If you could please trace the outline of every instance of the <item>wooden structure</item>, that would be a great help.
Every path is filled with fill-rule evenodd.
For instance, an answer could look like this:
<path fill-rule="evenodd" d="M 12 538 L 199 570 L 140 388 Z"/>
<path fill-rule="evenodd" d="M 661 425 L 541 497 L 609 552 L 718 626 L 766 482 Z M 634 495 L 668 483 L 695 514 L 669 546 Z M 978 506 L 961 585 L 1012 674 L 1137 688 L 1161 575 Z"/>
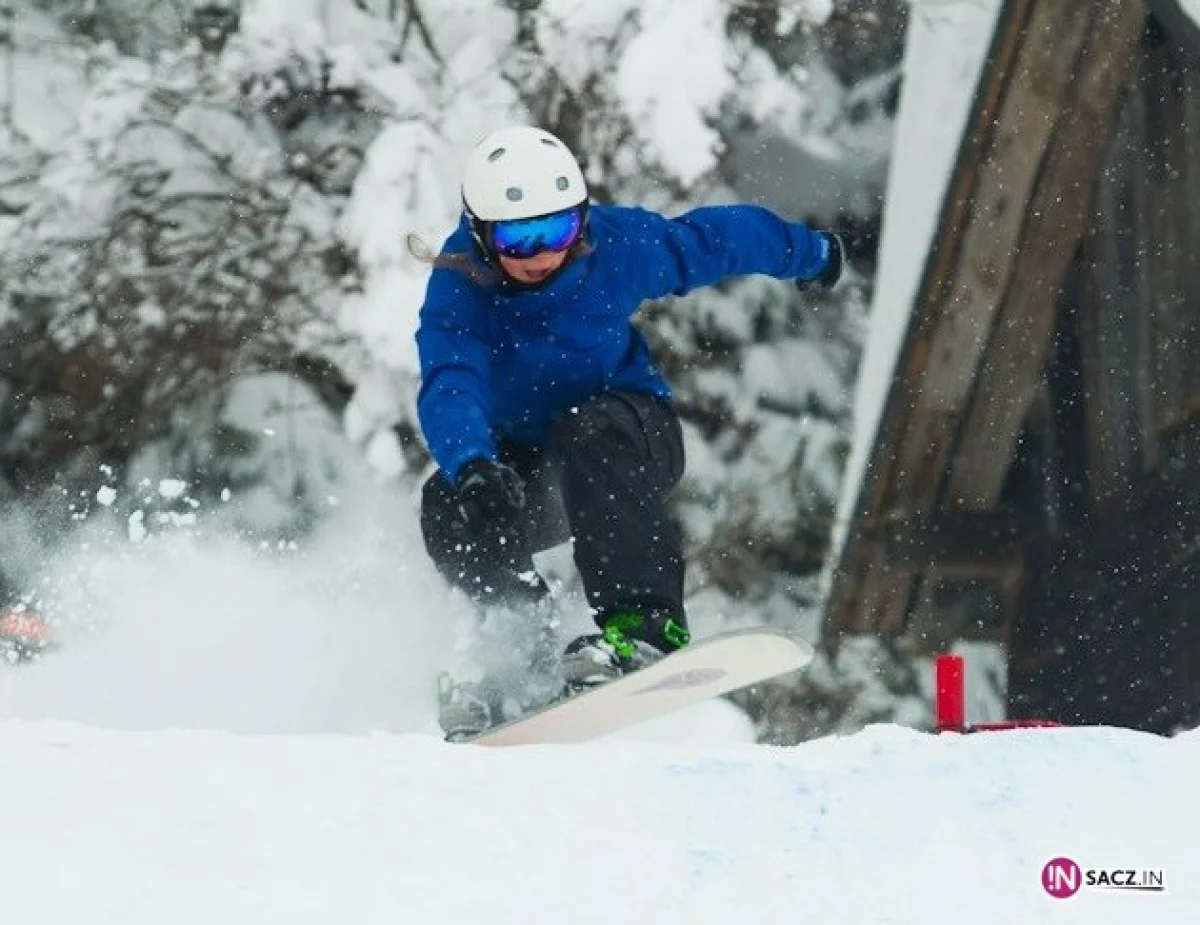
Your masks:
<path fill-rule="evenodd" d="M 830 595 L 825 628 L 831 642 L 845 633 L 883 633 L 932 652 L 959 638 L 997 638 L 1010 646 L 1009 705 L 1014 714 L 1160 730 L 1200 722 L 1200 201 L 1200 31 L 1176 0 L 1004 0 L 967 126 Z"/>

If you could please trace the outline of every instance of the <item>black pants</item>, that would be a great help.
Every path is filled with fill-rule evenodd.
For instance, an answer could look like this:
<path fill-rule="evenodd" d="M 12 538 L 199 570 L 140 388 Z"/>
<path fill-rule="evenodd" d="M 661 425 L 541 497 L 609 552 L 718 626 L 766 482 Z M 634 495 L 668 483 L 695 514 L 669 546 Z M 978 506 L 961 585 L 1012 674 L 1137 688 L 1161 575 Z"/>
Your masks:
<path fill-rule="evenodd" d="M 421 522 L 426 549 L 444 578 L 480 603 L 518 602 L 539 596 L 546 590 L 533 571 L 532 555 L 573 537 L 575 561 L 590 605 L 598 620 L 620 608 L 665 612 L 682 622 L 684 569 L 680 532 L 665 508 L 665 497 L 681 477 L 685 463 L 680 420 L 669 403 L 645 393 L 609 392 L 582 405 L 553 426 L 547 447 L 502 446 L 500 456 L 526 480 L 525 516 L 510 530 L 469 533 L 457 515 L 452 487 L 439 471 L 429 478 L 423 488 Z"/>

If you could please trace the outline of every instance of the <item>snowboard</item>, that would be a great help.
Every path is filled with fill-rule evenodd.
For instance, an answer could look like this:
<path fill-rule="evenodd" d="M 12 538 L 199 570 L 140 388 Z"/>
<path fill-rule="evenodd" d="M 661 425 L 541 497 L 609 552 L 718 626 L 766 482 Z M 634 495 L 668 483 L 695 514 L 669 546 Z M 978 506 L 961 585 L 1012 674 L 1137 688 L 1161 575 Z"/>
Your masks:
<path fill-rule="evenodd" d="M 808 643 L 770 629 L 752 628 L 724 632 L 703 638 L 649 666 L 618 679 L 568 697 L 458 742 L 483 746 L 578 743 L 616 731 L 801 668 L 811 661 L 815 652 Z"/>

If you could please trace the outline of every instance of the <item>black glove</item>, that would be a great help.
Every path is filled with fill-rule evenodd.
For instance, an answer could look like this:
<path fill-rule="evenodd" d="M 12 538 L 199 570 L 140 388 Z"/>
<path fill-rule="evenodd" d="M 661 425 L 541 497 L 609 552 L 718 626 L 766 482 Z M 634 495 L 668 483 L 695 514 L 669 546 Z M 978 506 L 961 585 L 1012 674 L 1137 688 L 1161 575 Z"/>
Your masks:
<path fill-rule="evenodd" d="M 525 501 L 524 483 L 518 474 L 511 468 L 501 463 L 485 459 L 473 459 L 461 470 L 456 483 L 457 502 L 462 522 L 471 529 L 482 529 L 488 527 L 505 528 L 512 525 L 524 507 Z"/>
<path fill-rule="evenodd" d="M 840 235 L 830 232 L 817 232 L 820 236 L 828 240 L 830 247 L 829 259 L 825 267 L 819 275 L 811 279 L 797 279 L 794 284 L 802 291 L 828 291 L 834 288 L 842 276 L 845 263 L 845 245 Z"/>

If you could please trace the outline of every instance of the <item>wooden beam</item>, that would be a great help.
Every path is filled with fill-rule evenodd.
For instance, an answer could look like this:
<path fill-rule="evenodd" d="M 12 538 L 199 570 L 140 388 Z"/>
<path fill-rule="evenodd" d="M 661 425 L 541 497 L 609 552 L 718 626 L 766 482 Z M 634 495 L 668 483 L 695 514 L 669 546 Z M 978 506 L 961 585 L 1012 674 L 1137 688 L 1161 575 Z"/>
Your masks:
<path fill-rule="evenodd" d="M 889 506 L 917 514 L 933 511 L 939 501 L 949 454 L 978 373 L 982 356 L 1005 294 L 1014 277 L 1031 202 L 1037 193 L 1038 181 L 1074 78 L 1074 69 L 1096 13 L 1094 3 L 1036 3 L 1026 27 L 1025 38 L 986 155 L 978 167 L 978 187 L 940 298 L 933 292 L 925 312 L 931 323 L 927 361 L 912 382 L 913 413 L 897 449 L 898 464 L 893 473 Z"/>
<path fill-rule="evenodd" d="M 1067 220 L 1058 201 L 1076 193 L 1069 181 L 1070 154 L 1059 147 L 1077 137 L 1071 105 L 1078 99 L 1099 101 L 1110 86 L 1097 65 L 1125 33 L 1111 25 L 1144 15 L 1140 0 L 1104 0 L 1094 3 L 1007 3 L 971 130 L 973 134 L 960 157 L 942 224 L 916 310 L 917 324 L 898 365 L 900 379 L 889 396 L 880 433 L 873 453 L 864 522 L 877 524 L 907 518 L 928 519 L 940 506 L 963 413 L 970 407 L 992 331 L 1004 338 L 1001 308 L 1007 304 L 1013 313 L 1013 295 L 1032 288 L 1017 277 L 1024 245 L 1030 242 L 1029 225 L 1040 229 L 1034 239 L 1050 250 L 1072 248 L 1046 238 Z M 916 570 L 888 566 L 880 539 L 869 535 L 845 562 L 851 571 L 831 596 L 831 629 L 900 630 L 912 595 Z M 1003 471 L 1011 458 L 1012 440 L 1001 433 Z M 1055 267 L 1050 265 L 1038 283 L 1053 288 Z M 988 437 L 986 428 L 972 432 L 975 439 Z M 851 585 L 856 593 L 837 592 Z"/>
<path fill-rule="evenodd" d="M 1096 178 L 1116 122 L 1120 89 L 1126 85 L 1145 20 L 1139 4 L 1123 0 L 1101 3 L 1072 70 L 1075 76 L 1061 103 L 1063 110 L 1038 178 L 1012 264 L 1013 271 L 980 362 L 972 401 L 966 417 L 944 503 L 955 508 L 988 509 L 996 503 L 1044 366 L 1055 322 L 1058 297 L 1067 270 L 1093 214 L 1092 204 Z"/>
<path fill-rule="evenodd" d="M 1017 63 L 1034 0 L 1005 0 L 961 147 L 942 209 L 939 238 L 933 244 L 901 354 L 861 486 L 851 526 L 833 582 L 826 617 L 826 628 L 833 633 L 877 630 L 909 600 L 911 575 L 891 572 L 881 560 L 880 523 L 888 519 L 890 489 L 897 464 L 895 445 L 906 434 L 914 407 L 913 393 L 929 360 L 933 317 L 924 307 L 937 299 L 947 286 L 957 253 L 957 242 L 970 219 L 979 166 L 988 155 L 990 139 L 1009 84 L 1017 70 Z"/>

